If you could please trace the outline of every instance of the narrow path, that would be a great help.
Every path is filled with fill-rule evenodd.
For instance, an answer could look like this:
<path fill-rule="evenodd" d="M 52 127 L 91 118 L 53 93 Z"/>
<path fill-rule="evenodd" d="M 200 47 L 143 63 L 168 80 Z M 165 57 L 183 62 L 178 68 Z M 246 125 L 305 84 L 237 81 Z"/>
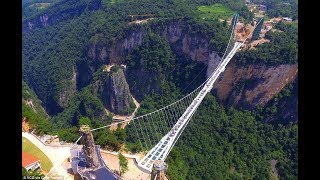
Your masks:
<path fill-rule="evenodd" d="M 118 120 L 122 121 L 129 120 L 128 122 L 124 123 L 121 124 L 121 128 L 125 128 L 125 127 L 135 116 L 135 115 L 137 112 L 140 106 L 140 103 L 131 95 L 132 98 L 136 107 L 132 114 L 128 116 L 121 115 L 117 115 L 113 116 L 113 120 L 120 121 Z M 117 124 L 113 125 L 111 125 L 110 128 L 110 130 L 115 130 L 117 128 Z"/>

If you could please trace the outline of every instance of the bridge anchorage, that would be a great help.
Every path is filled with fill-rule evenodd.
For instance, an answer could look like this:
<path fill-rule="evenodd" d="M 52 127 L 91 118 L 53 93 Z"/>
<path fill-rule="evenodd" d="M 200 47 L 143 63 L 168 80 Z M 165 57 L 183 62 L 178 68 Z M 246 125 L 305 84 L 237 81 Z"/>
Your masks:
<path fill-rule="evenodd" d="M 231 33 L 227 47 L 221 60 L 211 75 L 198 87 L 193 91 L 175 102 L 162 108 L 147 114 L 134 118 L 131 120 L 127 120 L 98 128 L 89 131 L 93 131 L 109 127 L 112 125 L 124 123 L 128 123 L 128 131 L 130 130 L 135 135 L 139 142 L 143 149 L 149 150 L 144 157 L 140 159 L 136 158 L 137 166 L 142 170 L 150 174 L 151 172 L 152 179 L 163 179 L 167 168 L 165 161 L 171 150 L 184 130 L 207 93 L 209 93 L 213 87 L 214 83 L 222 72 L 224 71 L 226 66 L 238 50 L 252 34 L 252 33 L 257 31 L 256 27 L 262 22 L 262 18 L 257 22 L 253 30 L 243 42 L 238 42 L 235 38 L 234 30 L 238 20 L 239 14 L 234 14 L 231 24 Z M 98 155 L 99 161 L 103 162 L 99 151 Z"/>

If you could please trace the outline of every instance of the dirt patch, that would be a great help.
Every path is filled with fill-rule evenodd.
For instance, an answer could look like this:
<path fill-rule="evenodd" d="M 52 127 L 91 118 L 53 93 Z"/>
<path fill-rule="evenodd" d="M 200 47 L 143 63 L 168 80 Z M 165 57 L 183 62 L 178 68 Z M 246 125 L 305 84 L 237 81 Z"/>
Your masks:
<path fill-rule="evenodd" d="M 277 160 L 273 159 L 271 161 L 272 175 L 274 177 L 276 178 L 274 179 L 278 179 L 279 176 L 278 175 L 277 169 L 276 168 Z"/>
<path fill-rule="evenodd" d="M 104 65 L 103 70 L 104 71 L 110 72 L 111 67 L 113 67 L 115 65 L 113 64 L 109 65 Z"/>
<path fill-rule="evenodd" d="M 29 125 L 26 117 L 23 117 L 22 120 L 22 132 L 29 132 L 30 128 L 30 126 Z"/>
<path fill-rule="evenodd" d="M 136 21 L 129 22 L 129 25 L 136 24 L 142 24 L 147 22 L 155 18 L 147 18 L 149 19 L 138 20 L 134 20 Z"/>
<path fill-rule="evenodd" d="M 137 112 L 140 106 L 139 102 L 131 95 L 132 98 L 134 102 L 136 107 L 133 113 L 132 114 L 128 116 L 118 115 L 113 116 L 113 118 L 114 122 L 125 121 L 125 120 L 129 120 L 128 122 L 122 123 L 120 127 L 123 128 L 125 128 L 128 123 L 129 125 L 129 123 L 135 116 L 135 115 Z M 109 129 L 112 130 L 116 130 L 118 126 L 116 123 L 113 123 L 110 127 Z"/>
<path fill-rule="evenodd" d="M 250 48 L 248 49 L 252 49 L 259 44 L 264 44 L 262 43 L 270 42 L 270 40 L 263 38 L 256 40 L 251 42 L 250 44 Z"/>
<path fill-rule="evenodd" d="M 244 23 L 239 22 L 236 24 L 235 31 L 235 37 L 237 41 L 239 41 L 243 42 L 247 37 L 253 30 L 253 26 L 249 24 L 248 23 L 245 27 Z"/>

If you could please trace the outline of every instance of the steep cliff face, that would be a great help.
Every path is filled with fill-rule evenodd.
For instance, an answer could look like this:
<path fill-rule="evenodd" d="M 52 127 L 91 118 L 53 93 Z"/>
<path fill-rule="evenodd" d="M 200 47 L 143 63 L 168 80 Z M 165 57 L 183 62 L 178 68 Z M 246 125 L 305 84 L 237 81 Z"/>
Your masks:
<path fill-rule="evenodd" d="M 31 31 L 37 28 L 46 27 L 44 26 L 52 25 L 58 22 L 69 19 L 73 17 L 78 16 L 84 12 L 87 9 L 91 11 L 95 11 L 101 7 L 101 0 L 95 0 L 84 2 L 83 2 L 76 0 L 67 0 L 69 1 L 64 1 L 58 2 L 51 7 L 49 7 L 48 11 L 46 11 L 50 13 L 43 13 L 39 14 L 32 18 L 23 21 L 22 24 L 22 31 L 23 33 Z"/>
<path fill-rule="evenodd" d="M 72 78 L 71 80 L 67 80 L 70 82 L 68 86 L 63 88 L 65 90 L 62 90 L 59 94 L 58 100 L 57 102 L 60 107 L 65 108 L 70 100 L 72 96 L 74 96 L 77 90 L 76 84 L 77 86 L 77 81 L 76 75 L 77 77 L 77 73 L 73 68 L 73 73 Z"/>
<path fill-rule="evenodd" d="M 263 106 L 275 95 L 284 87 L 289 83 L 293 81 L 297 78 L 298 64 L 286 64 L 269 67 L 265 65 L 255 65 L 241 66 L 237 65 L 231 61 L 214 86 L 213 89 L 219 100 L 229 106 L 241 107 L 247 109 L 252 109 L 257 106 Z"/>
<path fill-rule="evenodd" d="M 115 39 L 111 44 L 112 45 L 108 45 L 98 42 L 94 42 L 90 43 L 86 51 L 86 54 L 89 60 L 94 62 L 96 62 L 92 64 L 100 64 L 98 65 L 107 64 L 122 64 L 126 55 L 130 52 L 131 52 L 133 48 L 137 47 L 142 44 L 143 38 L 146 34 L 146 30 L 139 28 L 135 30 L 128 32 L 126 36 L 123 38 L 119 39 Z M 99 39 L 100 34 L 96 34 L 95 37 L 96 35 Z"/>
<path fill-rule="evenodd" d="M 115 72 L 111 73 L 110 80 L 109 79 L 110 87 L 110 101 L 109 106 L 110 104 L 110 109 L 114 112 L 118 113 L 119 114 L 125 114 L 128 110 L 130 107 L 130 103 L 131 97 L 129 87 L 125 77 L 122 69 L 120 69 Z"/>
<path fill-rule="evenodd" d="M 104 64 L 108 64 L 110 63 L 108 59 L 107 58 L 107 47 L 101 44 L 93 44 L 91 45 L 90 45 L 87 51 L 87 56 L 88 56 L 90 60 L 94 61 L 98 61 Z"/>
<path fill-rule="evenodd" d="M 286 64 L 276 66 L 256 65 L 236 65 L 232 59 L 225 71 L 214 85 L 213 91 L 217 96 L 219 101 L 228 106 L 240 107 L 246 109 L 252 109 L 257 106 L 264 106 L 268 102 L 286 85 L 296 79 L 298 67 L 296 63 L 292 65 Z M 210 38 L 204 34 L 191 32 L 188 25 L 181 21 L 167 23 L 161 26 L 150 26 L 153 31 L 166 39 L 169 43 L 174 53 L 178 56 L 187 57 L 197 62 L 207 64 L 207 76 L 211 74 L 221 60 L 221 56 L 210 46 Z M 93 45 L 88 55 L 99 60 L 104 62 L 117 64 L 124 63 L 124 57 L 136 47 L 142 44 L 144 37 L 147 32 L 143 27 L 137 27 L 135 30 L 129 31 L 124 38 L 115 40 L 110 48 L 103 46 L 97 46 Z M 135 79 L 142 79 L 149 74 L 140 70 L 135 72 Z M 141 100 L 137 89 L 132 89 L 134 94 L 137 94 L 137 98 Z M 144 89 L 149 87 L 140 87 Z M 108 49 L 106 51 L 102 49 Z M 130 79 L 132 77 L 126 77 Z"/>
<path fill-rule="evenodd" d="M 214 85 L 213 91 L 217 96 L 219 101 L 229 106 L 241 107 L 247 109 L 252 109 L 257 106 L 263 106 L 287 84 L 293 81 L 297 76 L 297 64 L 291 65 L 266 66 L 264 65 L 236 65 L 232 59 L 225 71 Z M 125 57 L 134 49 L 141 45 L 148 31 L 144 26 L 138 26 L 126 32 L 124 36 L 113 40 L 112 44 L 94 43 L 89 44 L 85 50 L 85 54 L 89 62 L 80 63 L 77 68 L 76 77 L 71 80 L 71 88 L 67 88 L 59 94 L 58 103 L 61 107 L 65 107 L 71 96 L 79 89 L 88 85 L 92 82 L 93 75 L 96 70 L 104 64 L 125 64 Z M 179 57 L 186 57 L 194 61 L 208 65 L 207 71 L 207 75 L 211 74 L 221 60 L 220 56 L 210 45 L 210 37 L 202 33 L 194 33 L 188 24 L 182 21 L 176 21 L 158 25 L 151 25 L 150 30 L 164 38 L 168 41 L 173 52 Z M 111 111 L 117 113 L 125 112 L 129 108 L 131 99 L 127 81 L 122 69 L 118 71 L 110 74 L 110 77 L 97 83 L 97 94 L 103 102 L 104 106 Z M 133 88 L 132 93 L 136 95 L 138 100 L 142 100 L 142 96 L 138 96 L 141 89 L 146 88 L 145 92 L 149 92 L 148 88 L 153 89 L 157 92 L 159 88 L 156 82 L 149 82 L 152 87 L 148 86 Z M 153 75 L 138 69 L 134 73 L 137 82 L 145 77 Z M 42 17 L 41 23 L 49 24 L 50 17 Z M 129 82 L 132 77 L 127 77 Z"/>
<path fill-rule="evenodd" d="M 165 25 L 160 26 L 152 26 L 152 30 L 156 33 L 165 38 L 169 43 L 174 52 L 179 56 L 185 56 L 193 60 L 198 62 L 207 63 L 210 59 L 219 58 L 216 53 L 210 45 L 210 40 L 211 38 L 204 34 L 196 33 L 190 33 L 190 27 L 186 23 L 182 21 L 172 22 Z M 110 47 L 103 45 L 91 44 L 87 52 L 88 57 L 92 59 L 96 59 L 103 62 L 113 64 L 120 64 L 124 63 L 125 56 L 135 48 L 141 45 L 143 41 L 144 37 L 147 33 L 147 30 L 143 27 L 138 27 L 133 30 L 127 32 L 124 38 L 119 39 L 115 39 Z"/>
<path fill-rule="evenodd" d="M 47 113 L 43 107 L 42 104 L 41 100 L 39 100 L 34 91 L 23 81 L 22 82 L 22 103 L 32 108 L 35 113 L 39 116 L 41 116 L 47 118 L 49 117 Z"/>
<path fill-rule="evenodd" d="M 128 84 L 124 75 L 123 69 L 119 68 L 115 70 L 112 68 L 111 72 L 103 72 L 104 74 L 99 77 L 99 79 L 94 82 L 94 86 L 95 92 L 99 98 L 100 98 L 104 105 L 108 110 L 117 114 L 126 114 L 130 107 L 131 96 Z"/>
<path fill-rule="evenodd" d="M 161 36 L 165 37 L 166 39 L 170 44 L 175 53 L 180 56 L 186 56 L 190 58 L 195 61 L 200 62 L 206 63 L 212 58 L 216 58 L 212 55 L 217 53 L 209 46 L 211 37 L 208 37 L 207 35 L 200 33 L 191 33 L 190 30 L 191 30 L 189 26 L 183 22 L 179 21 L 180 22 L 172 22 L 162 27 L 159 31 Z"/>
<path fill-rule="evenodd" d="M 287 86 L 269 102 L 268 102 L 266 106 L 270 108 L 266 108 L 264 112 L 265 114 L 269 113 L 265 117 L 267 118 L 263 120 L 266 122 L 270 122 L 276 124 L 280 123 L 287 124 L 291 122 L 297 122 L 298 120 L 298 78 L 295 79 L 297 80 L 295 80 Z"/>

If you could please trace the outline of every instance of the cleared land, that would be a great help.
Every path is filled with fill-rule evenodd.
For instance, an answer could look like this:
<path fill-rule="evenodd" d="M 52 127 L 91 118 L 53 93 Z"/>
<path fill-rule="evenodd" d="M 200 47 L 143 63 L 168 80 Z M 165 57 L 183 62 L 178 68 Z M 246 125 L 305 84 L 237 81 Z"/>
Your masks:
<path fill-rule="evenodd" d="M 197 12 L 198 12 L 200 18 L 205 19 L 211 19 L 215 18 L 224 19 L 229 19 L 234 13 L 232 10 L 225 6 L 221 4 L 217 3 L 210 6 L 200 6 L 197 8 Z"/>
<path fill-rule="evenodd" d="M 22 138 L 22 151 L 26 152 L 34 156 L 40 160 L 42 170 L 49 172 L 53 165 L 52 163 L 44 153 L 33 144 L 27 139 L 23 137 Z"/>

